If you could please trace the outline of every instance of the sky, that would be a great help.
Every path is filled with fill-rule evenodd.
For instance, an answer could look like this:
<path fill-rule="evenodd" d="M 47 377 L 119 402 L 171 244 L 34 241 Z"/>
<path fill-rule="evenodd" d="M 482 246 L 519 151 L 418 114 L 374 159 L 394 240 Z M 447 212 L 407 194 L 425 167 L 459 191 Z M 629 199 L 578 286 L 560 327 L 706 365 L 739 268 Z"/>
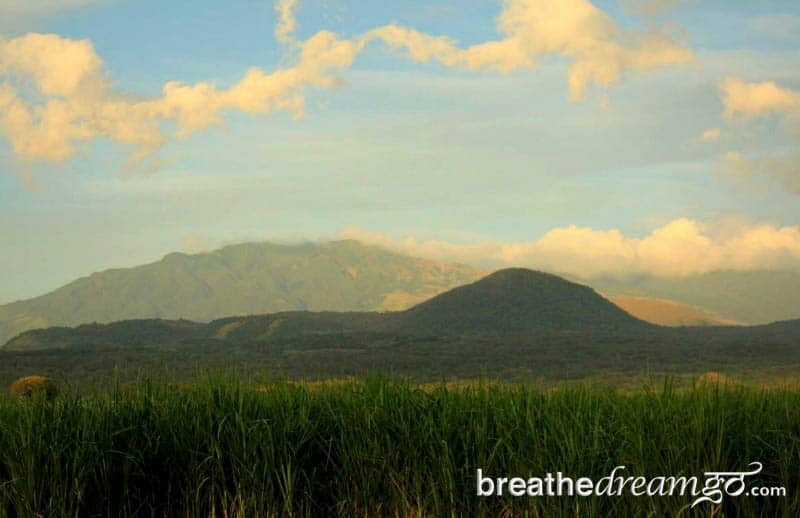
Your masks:
<path fill-rule="evenodd" d="M 706 0 L 563 0 L 340 2 L 333 0 L 226 1 L 0 0 L 0 303 L 39 295 L 90 272 L 151 262 L 172 251 L 198 252 L 241 241 L 355 238 L 415 255 L 487 266 L 521 265 L 591 276 L 639 274 L 686 275 L 721 269 L 800 269 L 800 3 L 790 1 L 737 2 Z"/>

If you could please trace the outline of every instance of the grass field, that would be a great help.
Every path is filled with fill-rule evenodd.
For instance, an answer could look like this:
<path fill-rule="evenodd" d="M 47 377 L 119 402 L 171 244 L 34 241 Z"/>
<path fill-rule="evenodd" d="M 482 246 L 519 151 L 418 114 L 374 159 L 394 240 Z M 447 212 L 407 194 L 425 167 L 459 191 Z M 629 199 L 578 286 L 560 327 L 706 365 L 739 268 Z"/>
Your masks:
<path fill-rule="evenodd" d="M 737 385 L 709 384 L 677 389 L 668 382 L 634 391 L 585 386 L 542 389 L 533 386 L 469 383 L 452 386 L 420 385 L 374 378 L 356 382 L 237 384 L 212 380 L 196 385 L 170 385 L 143 381 L 133 385 L 120 385 L 92 396 L 63 393 L 54 400 L 0 401 L 0 513 L 5 516 L 424 516 L 498 515 L 563 516 L 800 516 L 800 391 L 788 388 L 762 389 Z M 754 460 L 765 466 L 754 483 L 786 487 L 786 497 L 726 497 L 719 508 L 707 502 L 689 510 L 692 497 L 476 497 L 476 468 L 497 476 L 538 476 L 562 470 L 568 476 L 601 478 L 623 464 L 627 475 L 697 475 L 702 483 L 704 471 L 742 471 Z"/>

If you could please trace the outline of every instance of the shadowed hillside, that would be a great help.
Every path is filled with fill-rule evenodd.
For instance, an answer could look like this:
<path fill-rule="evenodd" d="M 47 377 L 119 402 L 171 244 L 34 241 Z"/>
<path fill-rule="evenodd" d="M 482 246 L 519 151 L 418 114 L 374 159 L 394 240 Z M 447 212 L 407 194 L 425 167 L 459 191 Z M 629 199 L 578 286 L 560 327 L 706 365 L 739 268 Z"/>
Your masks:
<path fill-rule="evenodd" d="M 137 319 L 103 324 L 85 324 L 75 327 L 54 327 L 27 331 L 10 340 L 4 347 L 14 350 L 40 350 L 44 349 L 95 348 L 124 346 L 133 347 L 137 346 L 164 345 L 207 336 L 207 325 L 184 320 Z"/>
<path fill-rule="evenodd" d="M 333 242 L 286 245 L 251 243 L 229 246 L 216 251 L 192 255 L 173 252 L 157 262 L 133 268 L 109 270 L 84 277 L 43 296 L 0 306 L 0 344 L 26 330 L 135 319 L 184 319 L 205 322 L 230 316 L 298 311 L 402 311 L 447 290 L 479 279 L 484 273 L 470 266 L 446 264 L 410 257 L 350 240 Z M 617 301 L 634 316 L 656 324 L 679 325 L 736 323 L 755 324 L 800 317 L 800 274 L 792 272 L 715 272 L 681 278 L 634 277 L 623 279 L 576 280 Z M 537 285 L 542 297 L 554 296 L 537 308 L 527 308 L 502 300 L 500 305 L 477 301 L 474 309 L 489 322 L 499 317 L 523 322 L 521 329 L 537 324 L 583 326 L 582 318 L 596 318 L 609 326 L 622 325 L 625 320 L 604 301 L 589 302 L 586 288 L 581 288 L 586 306 L 570 323 L 564 315 L 583 306 L 561 307 L 557 294 L 542 277 Z M 453 311 L 440 300 L 408 314 L 408 327 L 422 331 L 435 329 L 420 312 Z M 482 326 L 480 321 L 446 322 L 436 331 L 457 330 L 468 332 L 470 325 Z M 672 305 L 642 302 L 642 298 L 668 300 Z M 483 287 L 490 296 L 492 289 L 487 283 Z M 448 304 L 461 304 L 450 297 Z M 515 329 L 509 321 L 508 331 Z"/>
<path fill-rule="evenodd" d="M 136 320 L 29 331 L 9 341 L 0 351 L 0 381 L 10 381 L 33 372 L 64 380 L 110 379 L 115 367 L 153 372 L 167 367 L 179 379 L 191 379 L 196 368 L 230 368 L 238 372 L 264 372 L 279 376 L 322 378 L 357 375 L 376 369 L 427 380 L 440 377 L 469 378 L 486 375 L 502 379 L 523 379 L 534 377 L 569 379 L 613 373 L 672 372 L 693 373 L 785 368 L 800 365 L 800 319 L 761 326 L 688 327 L 674 328 L 657 326 L 635 319 L 587 287 L 551 275 L 524 269 L 500 270 L 477 282 L 448 291 L 403 312 L 320 312 L 298 311 L 224 318 L 207 323 L 161 320 Z"/>
<path fill-rule="evenodd" d="M 571 282 L 551 274 L 520 268 L 512 268 L 498 271 L 474 283 L 454 289 L 439 295 L 398 315 L 402 329 L 411 330 L 417 333 L 446 334 L 512 334 L 529 332 L 544 329 L 577 330 L 643 329 L 650 326 L 633 317 L 596 293 L 592 288 Z"/>
<path fill-rule="evenodd" d="M 564 332 L 579 331 L 605 331 L 636 332 L 651 329 L 651 325 L 631 316 L 587 287 L 567 281 L 557 276 L 519 268 L 498 271 L 471 284 L 455 288 L 403 312 L 281 312 L 271 314 L 224 318 L 203 325 L 186 321 L 140 320 L 122 321 L 104 325 L 82 325 L 73 329 L 62 327 L 29 331 L 9 341 L 4 348 L 8 350 L 29 350 L 55 348 L 110 346 L 167 345 L 184 341 L 201 339 L 231 341 L 260 342 L 281 338 L 358 333 L 409 336 L 459 336 L 463 335 L 504 336 L 534 333 L 545 330 Z"/>
<path fill-rule="evenodd" d="M 367 311 L 389 309 L 403 309 L 443 291 L 478 278 L 481 273 L 467 266 L 443 264 L 405 256 L 353 241 L 338 241 L 319 244 L 280 245 L 268 243 L 252 243 L 229 246 L 213 252 L 192 255 L 173 253 L 154 263 L 133 268 L 109 270 L 75 281 L 46 295 L 0 307 L 0 343 L 26 330 L 54 326 L 71 326 L 95 322 L 103 323 L 131 319 L 185 319 L 207 321 L 231 315 L 272 313 L 282 311 L 306 310 Z"/>

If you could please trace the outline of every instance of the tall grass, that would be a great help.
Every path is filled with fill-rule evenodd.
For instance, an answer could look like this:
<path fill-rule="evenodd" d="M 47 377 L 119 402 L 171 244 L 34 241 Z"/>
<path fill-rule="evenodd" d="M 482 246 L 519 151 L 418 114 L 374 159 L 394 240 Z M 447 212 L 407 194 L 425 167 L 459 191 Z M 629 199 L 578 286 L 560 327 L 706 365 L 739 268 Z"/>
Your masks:
<path fill-rule="evenodd" d="M 378 378 L 359 382 L 310 386 L 278 382 L 260 387 L 212 381 L 186 388 L 144 382 L 91 397 L 63 394 L 54 400 L 0 401 L 0 516 L 93 516 L 477 516 L 498 514 L 540 516 L 800 516 L 800 391 L 710 385 L 676 392 L 670 385 L 624 394 L 608 389 L 581 387 L 543 391 L 524 386 L 482 386 L 428 389 Z M 758 484 L 786 486 L 787 497 L 727 497 L 719 509 L 707 503 L 688 510 L 691 497 L 476 497 L 476 468 L 494 476 L 539 476 L 560 470 L 571 477 L 602 477 L 621 464 L 628 475 L 703 475 L 704 470 L 743 470 L 752 460 L 764 463 Z"/>

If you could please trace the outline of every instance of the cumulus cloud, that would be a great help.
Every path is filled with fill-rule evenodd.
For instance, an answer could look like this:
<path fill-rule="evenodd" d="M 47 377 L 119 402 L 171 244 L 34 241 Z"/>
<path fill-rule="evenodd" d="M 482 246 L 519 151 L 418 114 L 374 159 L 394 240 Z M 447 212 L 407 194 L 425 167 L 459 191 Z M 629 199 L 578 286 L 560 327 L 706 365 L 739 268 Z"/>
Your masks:
<path fill-rule="evenodd" d="M 458 48 L 449 38 L 429 36 L 411 29 L 390 25 L 369 31 L 367 37 L 379 38 L 392 47 L 405 49 L 411 59 L 420 62 L 435 60 L 449 67 L 473 70 L 493 70 L 504 74 L 522 68 L 532 68 L 545 55 L 558 55 L 569 59 L 568 83 L 571 99 L 582 99 L 589 84 L 607 87 L 617 82 L 624 73 L 690 63 L 694 58 L 689 49 L 674 42 L 669 35 L 659 32 L 640 33 L 623 30 L 607 15 L 587 0 L 564 0 L 557 2 L 546 0 L 507 0 L 496 25 L 504 39 L 477 44 L 464 49 Z"/>
<path fill-rule="evenodd" d="M 359 240 L 405 253 L 443 261 L 457 261 L 488 267 L 522 266 L 584 277 L 621 276 L 635 274 L 649 274 L 667 276 L 683 276 L 723 269 L 748 270 L 757 268 L 800 269 L 800 226 L 778 227 L 767 225 L 739 225 L 734 229 L 727 228 L 724 232 L 715 232 L 704 224 L 683 217 L 656 229 L 643 238 L 627 237 L 617 230 L 599 230 L 574 226 L 552 229 L 536 240 L 511 243 L 486 242 L 473 244 L 460 244 L 443 241 L 420 241 L 413 237 L 397 238 L 356 228 L 346 228 L 339 233 L 341 237 Z"/>
<path fill-rule="evenodd" d="M 750 117 L 761 116 L 776 113 L 780 113 L 797 116 L 800 112 L 800 92 L 782 87 L 771 81 L 763 82 L 747 82 L 735 77 L 728 77 L 720 84 L 724 106 L 724 117 L 731 118 L 738 116 Z"/>
<path fill-rule="evenodd" d="M 238 83 L 222 91 L 208 81 L 189 85 L 175 81 L 165 83 L 160 98 L 142 98 L 113 90 L 102 72 L 102 61 L 88 40 L 70 40 L 56 35 L 30 34 L 8 41 L 0 39 L 0 75 L 16 78 L 21 85 L 29 81 L 36 93 L 46 99 L 41 104 L 33 104 L 16 89 L 12 80 L 0 84 L 0 133 L 9 140 L 16 154 L 23 159 L 63 160 L 74 154 L 76 144 L 104 137 L 121 144 L 132 146 L 134 161 L 142 160 L 168 140 L 161 123 L 173 122 L 175 137 L 185 137 L 219 123 L 225 110 L 235 110 L 251 113 L 265 113 L 283 110 L 299 116 L 304 107 L 303 89 L 309 86 L 324 88 L 337 84 L 331 72 L 351 66 L 357 50 L 352 42 L 339 40 L 331 33 L 322 31 L 301 44 L 298 61 L 294 66 L 269 72 L 256 68 L 249 70 Z"/>
<path fill-rule="evenodd" d="M 773 82 L 747 82 L 735 77 L 728 77 L 720 85 L 724 107 L 724 116 L 729 119 L 738 118 L 748 119 L 778 114 L 786 123 L 795 124 L 800 121 L 800 91 L 782 87 Z M 749 157 L 735 151 L 731 151 L 722 156 L 718 169 L 718 174 L 744 180 L 760 176 L 770 178 L 788 191 L 800 195 L 800 153 L 794 152 L 782 155 Z"/>
<path fill-rule="evenodd" d="M 606 87 L 618 81 L 624 73 L 691 62 L 692 53 L 661 32 L 638 33 L 624 30 L 587 0 L 507 0 L 499 17 L 497 26 L 504 38 L 461 49 L 448 37 L 427 35 L 410 28 L 393 25 L 381 26 L 349 41 L 323 29 L 304 41 L 294 41 L 296 0 L 279 0 L 276 6 L 278 21 L 275 31 L 276 38 L 297 48 L 295 64 L 271 71 L 251 67 L 232 87 L 221 89 L 211 82 L 186 83 L 167 81 L 158 97 L 143 97 L 116 90 L 104 73 L 103 62 L 90 41 L 69 39 L 52 34 L 29 34 L 0 42 L 0 100 L 0 134 L 9 140 L 16 155 L 25 160 L 61 161 L 75 154 L 81 145 L 103 137 L 133 149 L 127 170 L 153 171 L 157 159 L 142 167 L 137 166 L 172 137 L 186 137 L 222 122 L 226 110 L 253 113 L 288 112 L 296 117 L 303 115 L 306 88 L 330 88 L 340 84 L 335 73 L 349 68 L 358 54 L 369 42 L 378 41 L 404 52 L 413 62 L 435 61 L 452 68 L 508 73 L 516 69 L 534 67 L 540 58 L 551 53 L 571 60 L 568 77 L 571 98 L 582 99 L 589 83 Z"/>

